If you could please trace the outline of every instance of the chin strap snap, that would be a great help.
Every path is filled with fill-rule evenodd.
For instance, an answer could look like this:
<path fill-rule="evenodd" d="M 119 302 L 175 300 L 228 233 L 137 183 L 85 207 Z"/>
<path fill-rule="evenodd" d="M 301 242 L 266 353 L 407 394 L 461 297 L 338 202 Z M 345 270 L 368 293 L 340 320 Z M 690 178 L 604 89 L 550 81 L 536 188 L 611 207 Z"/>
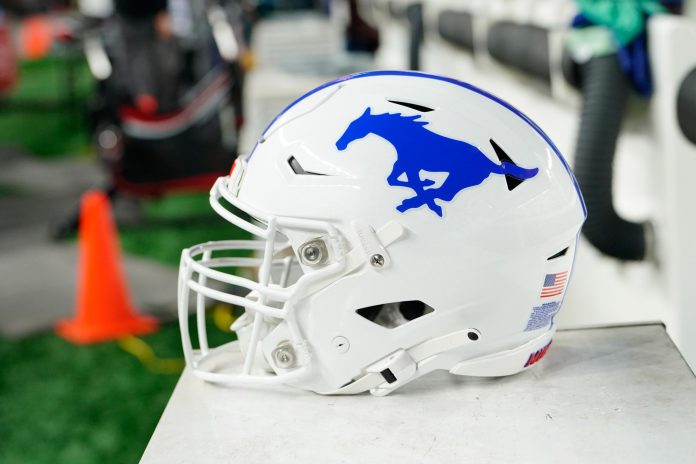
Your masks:
<path fill-rule="evenodd" d="M 360 393 L 369 390 L 374 396 L 385 396 L 410 380 L 418 376 L 418 364 L 431 357 L 449 351 L 479 340 L 481 334 L 475 329 L 466 329 L 428 340 L 406 350 L 400 349 L 366 368 L 366 374 L 350 383 L 334 391 L 323 393 L 329 395 L 347 395 Z"/>

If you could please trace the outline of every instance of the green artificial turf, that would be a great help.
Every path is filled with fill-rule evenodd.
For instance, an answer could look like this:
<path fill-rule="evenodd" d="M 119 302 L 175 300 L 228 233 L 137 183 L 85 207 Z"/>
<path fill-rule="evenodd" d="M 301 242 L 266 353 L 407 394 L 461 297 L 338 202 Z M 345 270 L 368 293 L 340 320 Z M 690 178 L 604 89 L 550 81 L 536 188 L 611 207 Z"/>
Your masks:
<path fill-rule="evenodd" d="M 139 460 L 178 379 L 178 374 L 154 374 L 132 355 L 126 352 L 115 342 L 86 346 L 75 346 L 49 333 L 18 340 L 0 339 L 0 464 L 26 463 L 81 464 L 135 463 Z M 122 228 L 119 232 L 123 249 L 127 253 L 154 259 L 172 266 L 178 265 L 181 248 L 209 240 L 249 237 L 217 216 L 208 203 L 208 193 L 182 195 L 173 195 L 143 202 L 143 220 L 141 225 Z M 143 338 L 160 358 L 181 358 L 181 342 L 177 323 L 165 325 L 156 333 Z M 222 332 L 209 321 L 209 342 L 214 346 L 233 339 L 233 334 Z"/>
<path fill-rule="evenodd" d="M 165 375 L 152 373 L 134 357 L 112 342 L 86 346 L 75 346 L 50 333 L 12 341 L 0 338 L 0 358 L 3 364 L 0 374 L 0 462 L 4 464 L 54 464 L 135 463 L 140 459 L 177 381 L 178 374 Z M 181 357 L 180 337 L 177 323 L 170 323 L 162 327 L 157 333 L 143 337 L 159 357 Z M 210 324 L 209 337 L 212 344 L 231 340 L 231 334 L 222 332 Z"/>
<path fill-rule="evenodd" d="M 18 84 L 9 95 L 0 98 L 0 146 L 10 146 L 20 148 L 30 153 L 43 156 L 72 155 L 89 151 L 90 138 L 88 133 L 86 107 L 94 89 L 94 84 L 83 58 L 78 53 L 67 56 L 51 56 L 35 61 L 27 61 L 20 63 Z M 68 65 L 73 65 L 73 76 L 67 73 Z M 69 97 L 71 90 L 73 95 Z"/>

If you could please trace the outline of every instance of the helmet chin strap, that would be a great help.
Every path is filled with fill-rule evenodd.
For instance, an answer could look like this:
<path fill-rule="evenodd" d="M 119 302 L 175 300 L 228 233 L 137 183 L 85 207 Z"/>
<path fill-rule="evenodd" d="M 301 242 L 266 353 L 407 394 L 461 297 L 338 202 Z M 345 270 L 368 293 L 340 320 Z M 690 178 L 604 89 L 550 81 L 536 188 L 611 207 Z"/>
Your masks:
<path fill-rule="evenodd" d="M 368 390 L 375 396 L 385 396 L 405 383 L 430 371 L 431 369 L 418 369 L 422 362 L 436 355 L 476 342 L 480 339 L 480 333 L 475 329 L 465 329 L 425 341 L 406 350 L 400 349 L 366 368 L 366 374 L 350 383 L 336 390 L 322 393 L 328 395 L 348 395 L 361 393 Z"/>
<path fill-rule="evenodd" d="M 479 340 L 481 334 L 475 329 L 466 329 L 425 341 L 406 350 L 400 349 L 392 353 L 381 360 L 367 367 L 365 375 L 336 390 L 322 393 L 329 395 L 345 395 L 361 393 L 368 390 L 375 396 L 385 396 L 408 381 L 430 371 L 425 369 L 418 370 L 419 364 L 431 357 L 460 347 Z M 405 229 L 397 221 L 390 221 L 377 231 L 371 233 L 377 236 L 371 240 L 366 238 L 368 228 L 353 224 L 361 235 L 362 247 L 357 247 L 348 254 L 348 273 L 371 256 L 372 252 L 377 249 L 376 244 L 386 247 L 405 234 Z M 388 264 L 388 255 L 384 253 L 387 258 Z"/>

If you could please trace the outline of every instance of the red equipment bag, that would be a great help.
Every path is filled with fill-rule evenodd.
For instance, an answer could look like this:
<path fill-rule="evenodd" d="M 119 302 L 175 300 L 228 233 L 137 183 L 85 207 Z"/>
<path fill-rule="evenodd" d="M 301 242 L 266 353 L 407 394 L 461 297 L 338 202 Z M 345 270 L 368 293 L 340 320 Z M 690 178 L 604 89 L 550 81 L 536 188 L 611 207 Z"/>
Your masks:
<path fill-rule="evenodd" d="M 10 30 L 7 18 L 4 13 L 0 10 L 0 96 L 9 93 L 14 86 L 17 80 L 17 64 L 15 52 L 12 44 Z"/>

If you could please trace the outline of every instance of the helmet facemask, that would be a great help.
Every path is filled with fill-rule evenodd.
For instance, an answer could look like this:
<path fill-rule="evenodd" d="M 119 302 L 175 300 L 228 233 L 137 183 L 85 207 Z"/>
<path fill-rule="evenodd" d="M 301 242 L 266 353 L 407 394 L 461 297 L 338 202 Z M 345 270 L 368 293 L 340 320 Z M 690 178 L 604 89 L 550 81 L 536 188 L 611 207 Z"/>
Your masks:
<path fill-rule="evenodd" d="M 285 383 L 306 374 L 309 354 L 296 321 L 294 306 L 299 299 L 329 284 L 344 273 L 347 263 L 341 245 L 342 239 L 338 231 L 329 223 L 297 218 L 282 218 L 266 215 L 244 204 L 232 192 L 229 186 L 237 180 L 243 170 L 237 169 L 237 177 L 219 179 L 211 191 L 210 202 L 214 209 L 229 222 L 258 237 L 256 240 L 235 240 L 204 243 L 184 250 L 181 258 L 178 289 L 178 307 L 185 358 L 198 376 L 207 380 L 231 384 L 270 384 Z M 232 326 L 240 340 L 227 346 L 209 348 L 205 319 L 206 305 L 210 299 L 245 308 L 245 313 Z M 280 347 L 274 354 L 275 362 L 266 358 L 261 351 L 259 345 L 267 334 L 283 322 L 287 328 L 288 339 L 279 343 Z M 299 248 L 298 252 L 305 265 L 300 267 L 298 257 L 283 231 L 289 228 L 316 237 Z M 231 369 L 226 359 L 224 373 L 215 361 L 223 351 L 231 352 L 236 349 L 244 362 Z M 189 331 L 188 316 L 191 302 L 195 305 L 196 321 L 199 349 L 194 351 Z M 254 272 L 258 274 L 257 280 L 240 276 Z M 237 274 L 226 272 L 233 267 Z M 253 222 L 244 216 L 254 217 Z"/>

